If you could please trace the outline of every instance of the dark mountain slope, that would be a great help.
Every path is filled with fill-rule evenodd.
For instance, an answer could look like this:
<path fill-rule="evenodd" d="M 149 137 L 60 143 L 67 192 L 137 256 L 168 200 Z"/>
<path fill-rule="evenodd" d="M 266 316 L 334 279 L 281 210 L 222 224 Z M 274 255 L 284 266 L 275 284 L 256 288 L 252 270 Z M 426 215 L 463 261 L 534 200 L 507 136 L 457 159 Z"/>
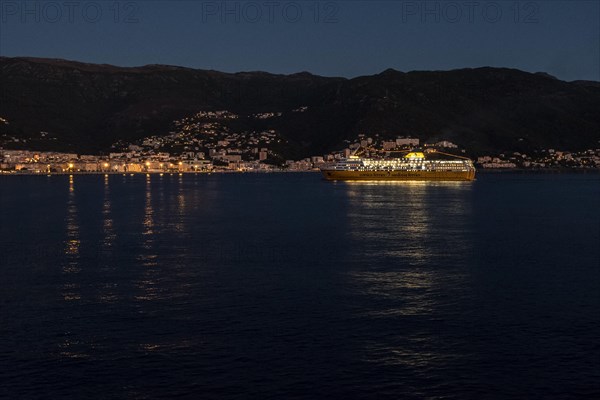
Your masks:
<path fill-rule="evenodd" d="M 389 70 L 377 75 L 351 79 L 319 77 L 308 73 L 277 75 L 260 72 L 248 72 L 233 74 L 160 65 L 131 68 L 79 63 L 63 60 L 1 57 L 0 62 L 0 116 L 10 121 L 1 129 L 17 137 L 32 138 L 44 130 L 57 139 L 43 146 L 56 149 L 91 152 L 106 151 L 117 139 L 132 140 L 154 134 L 163 134 L 169 131 L 172 121 L 205 110 L 227 110 L 244 115 L 261 112 L 283 112 L 282 117 L 238 127 L 249 130 L 267 127 L 278 130 L 290 140 L 289 156 L 302 156 L 341 148 L 344 139 L 355 137 L 357 133 L 416 136 L 426 139 L 449 139 L 474 150 L 522 150 L 551 147 L 569 149 L 597 147 L 600 139 L 600 86 L 597 82 L 564 82 L 545 74 L 532 74 L 510 69 L 487 68 L 405 73 Z M 303 114 L 290 112 L 299 107 L 309 107 Z"/>

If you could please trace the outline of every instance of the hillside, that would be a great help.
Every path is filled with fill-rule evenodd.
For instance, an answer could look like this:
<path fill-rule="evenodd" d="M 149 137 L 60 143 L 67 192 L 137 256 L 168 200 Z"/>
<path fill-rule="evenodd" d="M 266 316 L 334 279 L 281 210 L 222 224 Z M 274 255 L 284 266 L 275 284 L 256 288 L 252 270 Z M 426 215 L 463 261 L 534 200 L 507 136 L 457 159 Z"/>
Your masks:
<path fill-rule="evenodd" d="M 244 119 L 236 122 L 239 132 L 273 128 L 288 140 L 287 156 L 301 157 L 341 148 L 345 139 L 355 138 L 358 133 L 388 136 L 411 135 L 425 140 L 448 139 L 474 151 L 526 150 L 551 147 L 574 150 L 598 146 L 600 137 L 600 85 L 596 82 L 565 82 L 543 73 L 533 74 L 511 69 L 485 68 L 427 72 L 403 72 L 388 70 L 377 75 L 358 77 L 353 79 L 320 77 L 306 73 L 278 75 L 261 72 L 226 73 L 159 65 L 130 68 L 80 63 L 62 60 L 0 57 L 0 114 L 9 124 L 0 124 L 0 135 L 21 139 L 6 146 L 86 152 L 104 152 L 118 140 L 133 141 L 147 136 L 167 134 L 173 127 L 173 121 L 204 111 L 227 110 L 240 115 L 273 112 L 282 114 L 267 120 Z M 306 106 L 306 112 L 291 111 Z"/>

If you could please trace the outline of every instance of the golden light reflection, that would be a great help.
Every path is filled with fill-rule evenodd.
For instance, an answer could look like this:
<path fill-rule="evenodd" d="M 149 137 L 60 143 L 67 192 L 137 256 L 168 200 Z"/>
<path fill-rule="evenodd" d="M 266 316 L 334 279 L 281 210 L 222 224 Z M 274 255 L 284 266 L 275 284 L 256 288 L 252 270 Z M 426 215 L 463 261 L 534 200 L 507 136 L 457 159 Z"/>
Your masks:
<path fill-rule="evenodd" d="M 109 176 L 105 174 L 104 183 L 104 194 L 102 210 L 103 224 L 103 232 L 104 236 L 102 244 L 103 251 L 106 252 L 112 247 L 116 238 L 116 235 L 114 231 L 114 225 L 112 217 L 111 206 L 110 188 L 109 181 Z"/>
<path fill-rule="evenodd" d="M 69 178 L 69 187 L 67 204 L 66 227 L 66 236 L 64 242 L 64 252 L 66 259 L 62 267 L 62 273 L 67 277 L 80 273 L 80 246 L 81 244 L 79 230 L 78 212 L 75 195 L 75 186 L 72 174 Z M 80 284 L 73 282 L 69 279 L 62 285 L 62 296 L 65 301 L 75 301 L 81 299 Z"/>
<path fill-rule="evenodd" d="M 72 283 L 65 283 L 62 288 L 62 292 L 63 300 L 68 301 L 76 301 L 81 300 L 80 287 L 78 284 Z"/>
<path fill-rule="evenodd" d="M 430 296 L 430 290 L 439 283 L 435 278 L 435 274 L 424 270 L 420 271 L 411 269 L 403 271 L 380 271 L 382 272 L 371 271 L 353 272 L 350 274 L 353 279 L 361 283 L 361 294 L 371 297 L 382 298 L 387 298 L 391 300 L 402 299 L 400 308 L 395 301 L 390 302 L 390 307 L 382 307 L 375 310 L 366 310 L 365 315 L 372 317 L 383 317 L 417 315 L 427 315 L 433 313 L 435 306 L 435 302 Z"/>
<path fill-rule="evenodd" d="M 75 199 L 75 190 L 73 176 L 69 176 L 69 192 L 67 204 L 67 212 L 66 223 L 67 233 L 65 243 L 65 255 L 72 257 L 78 257 L 80 241 L 79 236 L 79 228 L 77 211 L 77 207 Z"/>
<path fill-rule="evenodd" d="M 162 350 L 163 346 L 156 344 L 146 343 L 148 344 L 140 344 L 140 348 L 144 351 L 149 352 L 158 351 Z"/>
<path fill-rule="evenodd" d="M 348 218 L 351 233 L 358 241 L 374 241 L 378 256 L 383 255 L 402 258 L 416 264 L 425 262 L 432 256 L 427 245 L 428 240 L 437 237 L 444 241 L 451 241 L 455 238 L 451 235 L 444 235 L 441 229 L 447 232 L 454 229 L 445 222 L 457 220 L 460 224 L 467 210 L 465 208 L 465 198 L 472 189 L 472 182 L 452 182 L 392 181 L 368 182 L 346 182 L 344 188 L 349 199 Z"/>
<path fill-rule="evenodd" d="M 159 280 L 157 276 L 159 272 L 158 269 L 158 258 L 155 247 L 155 231 L 154 211 L 152 203 L 152 186 L 151 177 L 146 177 L 146 189 L 142 235 L 143 239 L 142 250 L 138 257 L 144 270 L 142 278 L 136 282 L 136 287 L 142 292 L 134 296 L 136 300 L 152 301 L 160 297 Z"/>
<path fill-rule="evenodd" d="M 459 297 L 467 277 L 461 267 L 471 246 L 468 228 L 471 219 L 470 194 L 473 188 L 472 182 L 399 182 L 345 182 L 339 186 L 347 194 L 347 232 L 353 245 L 348 258 L 350 267 L 346 275 L 349 285 L 364 306 L 356 311 L 361 319 L 389 321 L 394 324 L 403 319 L 413 321 L 417 318 L 436 318 L 450 302 Z M 413 338 L 405 331 L 395 337 L 364 342 L 364 357 L 367 361 L 384 365 L 402 365 L 413 368 L 426 368 L 432 366 L 442 357 L 452 356 L 428 349 L 430 337 L 424 336 Z"/>
<path fill-rule="evenodd" d="M 82 348 L 87 347 L 85 344 L 73 339 L 65 338 L 62 343 L 59 344 L 59 353 L 60 357 L 65 358 L 72 359 L 76 359 L 89 358 L 89 353 L 82 351 Z"/>
<path fill-rule="evenodd" d="M 120 296 L 116 293 L 118 288 L 118 283 L 106 283 L 100 286 L 99 301 L 103 303 L 112 303 L 116 302 L 120 300 Z"/>
<path fill-rule="evenodd" d="M 172 351 L 188 349 L 194 346 L 198 345 L 197 341 L 188 339 L 180 339 L 174 342 L 152 343 L 139 343 L 139 350 L 149 353 L 154 352 L 168 352 Z"/>
<path fill-rule="evenodd" d="M 351 188 L 370 187 L 391 187 L 389 186 L 404 188 L 442 188 L 464 190 L 469 190 L 473 187 L 474 181 L 412 181 L 408 181 L 353 181 L 335 182 L 336 185 L 347 186 Z"/>
<path fill-rule="evenodd" d="M 151 244 L 154 224 L 154 212 L 152 204 L 151 180 L 147 176 L 146 183 L 145 204 L 144 209 L 144 213 L 143 228 L 142 235 L 148 238 L 144 242 Z"/>
<path fill-rule="evenodd" d="M 183 233 L 185 229 L 185 225 L 184 222 L 186 214 L 186 205 L 185 192 L 183 182 L 183 177 L 180 173 L 178 180 L 179 185 L 178 186 L 177 199 L 176 203 L 177 207 L 176 211 L 174 212 L 175 220 L 173 226 L 175 232 L 179 234 Z"/>
<path fill-rule="evenodd" d="M 389 346 L 386 344 L 375 342 L 369 342 L 365 347 L 367 356 L 365 361 L 387 366 L 401 366 L 412 369 L 421 370 L 431 368 L 440 363 L 447 364 L 449 359 L 459 359 L 465 357 L 450 351 L 444 352 L 440 352 L 439 348 L 435 346 L 435 341 L 428 338 L 410 337 L 403 337 L 403 346 Z"/>

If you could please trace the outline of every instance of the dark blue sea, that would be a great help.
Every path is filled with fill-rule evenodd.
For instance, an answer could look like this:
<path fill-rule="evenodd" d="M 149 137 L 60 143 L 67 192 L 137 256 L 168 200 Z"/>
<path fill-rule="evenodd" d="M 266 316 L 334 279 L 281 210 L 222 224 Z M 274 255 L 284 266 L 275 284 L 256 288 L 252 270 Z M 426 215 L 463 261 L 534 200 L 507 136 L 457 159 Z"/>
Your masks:
<path fill-rule="evenodd" d="M 477 181 L 457 183 L 335 183 L 323 181 L 318 174 L 265 174 L 94 176 L 0 176 L 0 398 L 14 399 L 600 399 L 600 174 L 479 174 Z"/>

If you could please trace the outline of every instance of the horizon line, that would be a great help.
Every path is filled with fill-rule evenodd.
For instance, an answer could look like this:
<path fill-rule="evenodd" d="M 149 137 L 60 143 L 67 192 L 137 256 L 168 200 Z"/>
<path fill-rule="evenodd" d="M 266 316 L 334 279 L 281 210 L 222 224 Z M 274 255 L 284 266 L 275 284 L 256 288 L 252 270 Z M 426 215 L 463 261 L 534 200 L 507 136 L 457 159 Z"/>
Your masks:
<path fill-rule="evenodd" d="M 104 67 L 109 67 L 121 69 L 139 69 L 151 67 L 158 67 L 182 69 L 186 70 L 210 72 L 232 75 L 256 73 L 257 74 L 266 74 L 276 76 L 290 76 L 307 74 L 315 77 L 322 78 L 351 80 L 363 77 L 376 76 L 391 71 L 403 74 L 415 73 L 440 72 L 450 72 L 466 70 L 491 69 L 506 70 L 511 70 L 534 75 L 545 75 L 550 78 L 569 83 L 576 82 L 600 82 L 600 80 L 578 79 L 569 81 L 564 80 L 544 71 L 539 71 L 533 72 L 511 67 L 485 65 L 474 67 L 464 67 L 442 70 L 444 69 L 428 69 L 404 71 L 390 67 L 379 72 L 368 75 L 360 75 L 349 77 L 330 75 L 320 75 L 307 70 L 290 73 L 277 73 L 264 70 L 243 70 L 235 72 L 229 72 L 213 69 L 197 68 L 188 66 L 171 64 L 148 64 L 131 66 L 92 62 L 61 58 L 29 56 L 8 56 L 0 55 L 0 59 L 18 59 L 42 63 L 49 63 L 50 61 Z"/>

